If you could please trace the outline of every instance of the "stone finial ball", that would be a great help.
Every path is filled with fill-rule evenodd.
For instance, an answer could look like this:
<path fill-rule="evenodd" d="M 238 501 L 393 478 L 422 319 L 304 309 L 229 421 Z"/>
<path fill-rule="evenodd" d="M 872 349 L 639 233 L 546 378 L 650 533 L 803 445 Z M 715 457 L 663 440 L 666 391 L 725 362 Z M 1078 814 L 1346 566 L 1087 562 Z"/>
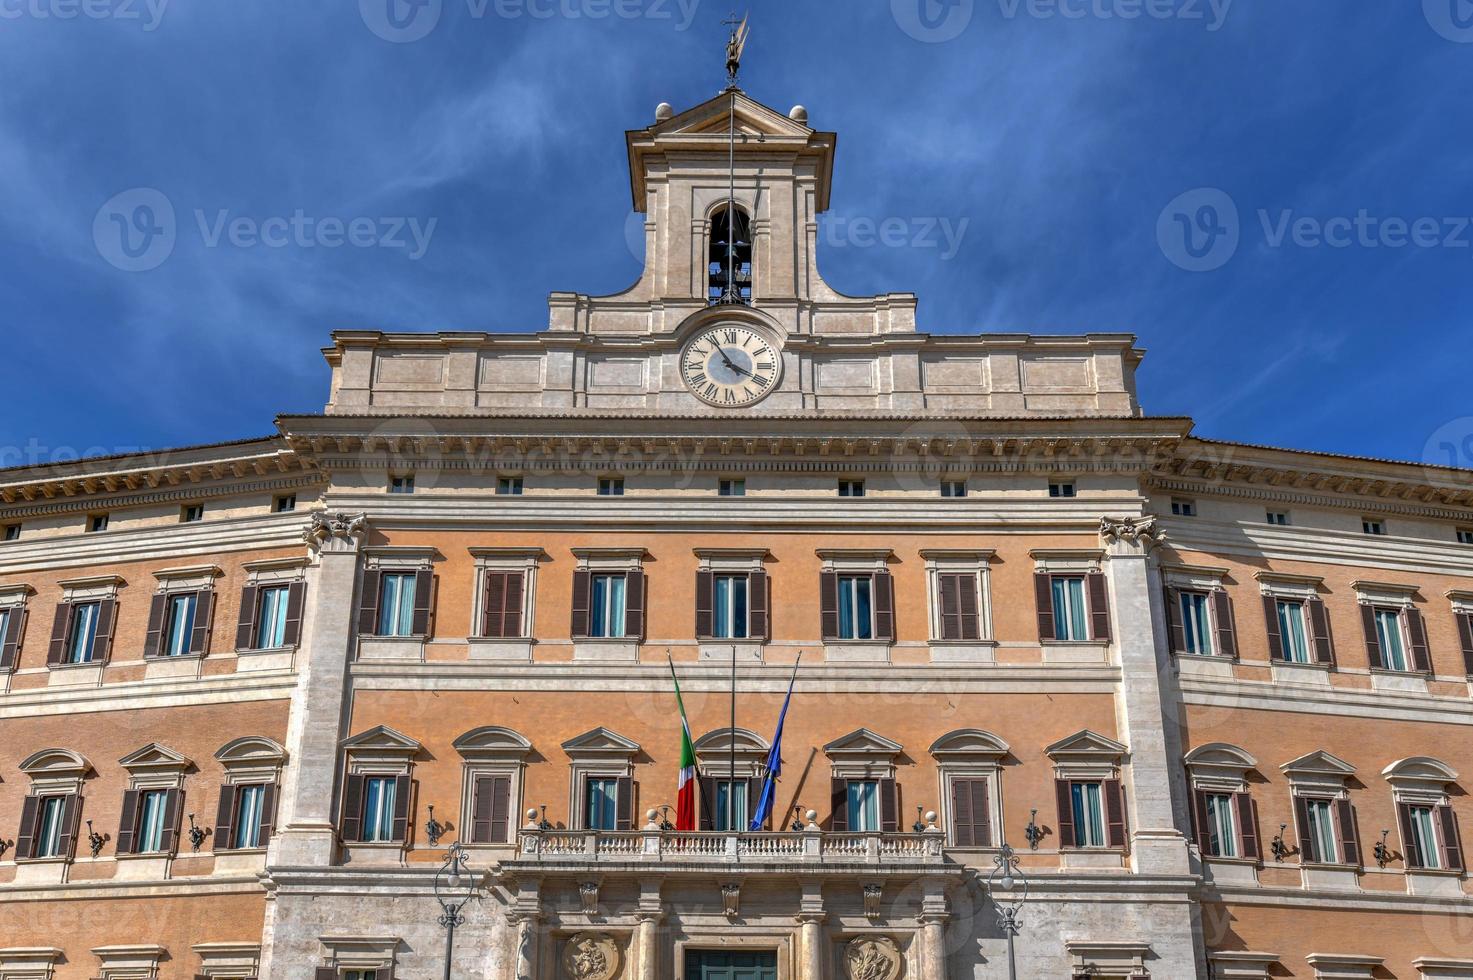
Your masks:
<path fill-rule="evenodd" d="M 674 112 L 673 106 L 667 102 L 661 102 L 657 107 L 655 113 L 656 122 L 663 122 L 673 118 Z"/>
<path fill-rule="evenodd" d="M 534 821 L 538 815 L 538 810 L 535 808 L 529 808 L 526 813 L 527 819 L 530 821 Z"/>
<path fill-rule="evenodd" d="M 789 112 L 789 118 L 802 125 L 807 125 L 809 118 L 808 111 L 803 105 L 795 105 Z"/>
<path fill-rule="evenodd" d="M 647 811 L 647 819 L 651 822 L 655 822 L 659 815 L 659 811 L 656 809 L 651 809 Z"/>
<path fill-rule="evenodd" d="M 805 814 L 805 819 L 811 823 L 815 822 L 818 814 L 815 810 L 809 809 Z"/>
<path fill-rule="evenodd" d="M 924 814 L 926 823 L 933 824 L 937 821 L 938 817 L 937 813 L 934 811 L 928 811 Z"/>

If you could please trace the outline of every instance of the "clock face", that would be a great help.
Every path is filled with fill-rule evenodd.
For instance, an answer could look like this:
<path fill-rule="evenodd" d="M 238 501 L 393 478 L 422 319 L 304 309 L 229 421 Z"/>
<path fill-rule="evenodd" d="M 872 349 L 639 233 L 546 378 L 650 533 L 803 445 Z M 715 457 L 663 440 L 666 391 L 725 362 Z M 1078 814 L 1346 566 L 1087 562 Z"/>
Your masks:
<path fill-rule="evenodd" d="M 722 325 L 705 329 L 689 342 L 681 355 L 681 373 L 686 385 L 697 397 L 710 404 L 723 407 L 741 407 L 757 402 L 776 386 L 781 365 L 779 352 L 763 335 L 750 328 L 738 325 Z"/>

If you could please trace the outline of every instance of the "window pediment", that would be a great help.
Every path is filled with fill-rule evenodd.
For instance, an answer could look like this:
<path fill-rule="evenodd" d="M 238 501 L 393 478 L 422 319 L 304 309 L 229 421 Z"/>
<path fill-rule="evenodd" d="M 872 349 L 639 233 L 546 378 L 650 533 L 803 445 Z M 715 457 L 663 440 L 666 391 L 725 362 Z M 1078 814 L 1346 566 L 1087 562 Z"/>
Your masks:
<path fill-rule="evenodd" d="M 936 740 L 929 748 L 929 753 L 940 761 L 999 761 L 1009 753 L 1010 746 L 1000 738 L 988 732 L 977 729 L 961 729 L 949 733 Z"/>
<path fill-rule="evenodd" d="M 73 751 L 59 748 L 50 748 L 38 751 L 27 758 L 19 766 L 21 771 L 34 779 L 40 777 L 69 778 L 82 779 L 91 769 L 90 763 L 83 757 Z"/>
<path fill-rule="evenodd" d="M 386 757 L 407 760 L 418 754 L 422 747 L 418 741 L 393 729 L 381 725 L 343 741 L 343 748 L 357 758 L 374 757 Z"/>
<path fill-rule="evenodd" d="M 892 758 L 902 752 L 904 747 L 863 727 L 840 738 L 826 744 L 822 750 L 831 757 L 844 756 L 863 756 Z"/>
<path fill-rule="evenodd" d="M 1126 746 L 1112 739 L 1086 729 L 1053 743 L 1044 749 L 1045 753 L 1056 762 L 1072 758 L 1105 759 L 1119 761 L 1128 751 Z"/>
<path fill-rule="evenodd" d="M 1438 760 L 1424 756 L 1402 759 L 1389 765 L 1382 772 L 1383 777 L 1392 785 L 1396 798 L 1403 802 L 1417 802 L 1439 805 L 1447 801 L 1449 788 L 1458 778 L 1457 772 Z"/>
<path fill-rule="evenodd" d="M 496 760 L 523 761 L 532 751 L 532 745 L 530 741 L 515 731 L 499 726 L 485 726 L 465 733 L 451 744 L 464 758 L 478 760 Z"/>
<path fill-rule="evenodd" d="M 173 750 L 156 742 L 147 745 L 127 755 L 119 760 L 119 765 L 128 770 L 135 775 L 153 773 L 174 773 L 181 774 L 193 765 L 192 761 Z"/>
<path fill-rule="evenodd" d="M 1198 788 L 1218 788 L 1233 792 L 1246 790 L 1247 773 L 1257 767 L 1257 761 L 1245 751 L 1230 744 L 1218 742 L 1202 745 L 1187 753 L 1183 760 Z"/>
<path fill-rule="evenodd" d="M 228 742 L 215 753 L 215 758 L 227 767 L 237 765 L 284 764 L 286 757 L 286 751 L 280 744 L 269 738 L 262 736 L 244 736 Z"/>
<path fill-rule="evenodd" d="M 572 758 L 593 760 L 606 758 L 611 759 L 627 760 L 638 754 L 641 749 L 639 744 L 606 728 L 599 727 L 562 743 L 561 749 Z"/>
<path fill-rule="evenodd" d="M 755 733 L 744 729 L 733 730 L 726 728 L 706 733 L 693 743 L 699 769 L 703 772 L 719 777 L 727 773 L 733 756 L 736 758 L 738 775 L 755 777 L 759 775 L 771 751 L 767 742 Z"/>
<path fill-rule="evenodd" d="M 1281 770 L 1289 779 L 1294 788 L 1312 792 L 1317 791 L 1338 796 L 1345 794 L 1347 780 L 1356 772 L 1355 767 L 1322 750 L 1317 750 L 1281 766 Z"/>

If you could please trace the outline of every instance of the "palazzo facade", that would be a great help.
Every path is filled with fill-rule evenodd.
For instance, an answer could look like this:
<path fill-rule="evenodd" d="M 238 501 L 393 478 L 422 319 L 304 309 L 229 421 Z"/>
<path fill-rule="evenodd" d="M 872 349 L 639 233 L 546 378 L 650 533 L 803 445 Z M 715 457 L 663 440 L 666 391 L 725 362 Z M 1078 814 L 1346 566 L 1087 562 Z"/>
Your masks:
<path fill-rule="evenodd" d="M 553 293 L 547 330 L 524 333 L 335 333 L 326 411 L 280 418 L 270 438 L 0 471 L 0 980 L 219 978 L 410 980 L 444 976 L 447 942 L 435 880 L 452 842 L 469 854 L 450 975 L 498 980 L 1001 980 L 1010 969 L 999 909 L 1023 899 L 1014 951 L 1019 978 L 1473 979 L 1473 896 L 1458 828 L 1473 820 L 1473 472 L 1202 440 L 1186 418 L 1146 415 L 1135 393 L 1142 352 L 1129 335 L 930 334 L 917 330 L 915 295 L 843 296 L 817 273 L 818 215 L 828 209 L 836 138 L 733 91 L 627 134 L 634 209 L 645 216 L 646 271 L 615 296 Z M 682 744 L 671 670 L 678 676 L 696 750 L 700 828 L 671 830 Z M 791 678 L 774 812 L 761 831 L 747 830 Z M 1004 843 L 1021 858 L 1010 888 L 991 876 Z M 730 189 L 728 128 L 738 131 Z"/>

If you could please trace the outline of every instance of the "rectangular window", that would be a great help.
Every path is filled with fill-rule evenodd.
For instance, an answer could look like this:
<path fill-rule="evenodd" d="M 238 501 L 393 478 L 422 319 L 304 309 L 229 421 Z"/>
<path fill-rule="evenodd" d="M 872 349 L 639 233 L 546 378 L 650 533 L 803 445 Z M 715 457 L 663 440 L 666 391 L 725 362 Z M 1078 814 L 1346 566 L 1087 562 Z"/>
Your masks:
<path fill-rule="evenodd" d="M 617 830 L 618 788 L 619 779 L 610 777 L 590 777 L 586 780 L 585 829 L 594 830 Z"/>
<path fill-rule="evenodd" d="M 88 524 L 87 528 L 89 533 L 99 533 L 107 530 L 109 525 L 109 514 L 99 514 L 91 515 L 88 520 Z"/>
<path fill-rule="evenodd" d="M 1102 786 L 1097 782 L 1073 782 L 1070 787 L 1076 847 L 1108 847 L 1105 827 Z"/>
<path fill-rule="evenodd" d="M 1302 601 L 1281 599 L 1276 601 L 1276 606 L 1283 647 L 1284 659 L 1289 663 L 1306 664 L 1311 663 L 1310 646 L 1305 614 L 1305 605 Z"/>
<path fill-rule="evenodd" d="M 1233 858 L 1238 856 L 1238 840 L 1234 802 L 1232 794 L 1206 793 L 1205 804 L 1209 852 L 1210 856 Z"/>
<path fill-rule="evenodd" d="M 70 639 L 65 662 L 71 664 L 82 664 L 91 662 L 97 633 L 100 606 L 99 602 L 76 603 L 72 609 Z"/>
<path fill-rule="evenodd" d="M 1369 535 L 1378 536 L 1382 536 L 1386 534 L 1386 526 L 1383 520 L 1366 518 L 1362 521 L 1363 533 Z"/>
<path fill-rule="evenodd" d="M 406 637 L 412 635 L 416 590 L 417 573 L 412 572 L 386 572 L 382 574 L 377 635 L 384 637 Z"/>
<path fill-rule="evenodd" d="M 484 574 L 482 586 L 484 591 L 482 629 L 481 636 L 489 638 L 510 638 L 521 637 L 527 632 L 523 624 L 525 576 L 522 572 L 499 571 L 488 569 Z"/>
<path fill-rule="evenodd" d="M 361 840 L 365 842 L 392 842 L 397 790 L 397 778 L 392 776 L 370 776 L 364 780 L 364 807 Z"/>
<path fill-rule="evenodd" d="M 499 495 L 523 495 L 523 478 L 519 476 L 498 477 L 496 493 Z"/>
<path fill-rule="evenodd" d="M 1054 638 L 1060 641 L 1085 641 L 1089 639 L 1089 619 L 1085 596 L 1085 579 L 1081 576 L 1054 576 L 1051 581 L 1053 600 Z"/>
<path fill-rule="evenodd" d="M 622 573 L 608 574 L 595 574 L 591 576 L 589 634 L 593 638 L 620 638 L 625 636 L 626 606 L 626 576 Z"/>
<path fill-rule="evenodd" d="M 169 596 L 166 603 L 166 613 L 165 630 L 161 652 L 163 656 L 180 656 L 190 653 L 192 635 L 194 630 L 198 595 L 193 592 Z"/>
<path fill-rule="evenodd" d="M 849 830 L 857 832 L 877 832 L 881 831 L 879 807 L 879 782 L 874 780 L 848 780 L 847 785 L 847 809 Z"/>
<path fill-rule="evenodd" d="M 204 509 L 203 505 L 197 504 L 193 505 L 187 505 L 182 508 L 180 519 L 181 523 L 193 523 L 203 521 Z"/>
<path fill-rule="evenodd" d="M 1410 805 L 1405 807 L 1406 824 L 1410 839 L 1405 842 L 1407 850 L 1406 863 L 1409 868 L 1440 870 L 1441 866 L 1439 841 L 1436 825 L 1434 809 L 1430 806 Z"/>
<path fill-rule="evenodd" d="M 262 847 L 261 835 L 265 789 L 265 785 L 245 785 L 237 787 L 233 847 L 243 849 Z"/>
<path fill-rule="evenodd" d="M 343 980 L 378 980 L 378 971 L 373 969 L 365 970 L 348 970 L 343 973 Z"/>
<path fill-rule="evenodd" d="M 736 497 L 745 496 L 745 481 L 742 479 L 721 479 L 719 483 L 718 491 L 720 496 L 727 497 Z"/>
<path fill-rule="evenodd" d="M 10 524 L 4 526 L 3 537 L 4 541 L 14 541 L 20 539 L 22 527 L 20 524 Z"/>
<path fill-rule="evenodd" d="M 276 513 L 287 513 L 295 511 L 296 508 L 297 498 L 295 494 L 288 494 L 275 497 L 273 501 L 272 511 Z"/>
<path fill-rule="evenodd" d="M 1195 501 L 1178 498 L 1174 498 L 1171 503 L 1171 512 L 1174 516 L 1189 517 L 1195 517 L 1197 512 Z"/>
<path fill-rule="evenodd" d="M 45 858 L 61 857 L 61 840 L 63 835 L 66 797 L 57 796 L 43 798 L 40 802 L 37 815 L 36 834 L 33 845 L 32 857 Z"/>
<path fill-rule="evenodd" d="M 1289 526 L 1290 521 L 1288 512 L 1274 511 L 1268 511 L 1266 517 L 1267 523 L 1276 526 Z"/>
<path fill-rule="evenodd" d="M 873 639 L 873 605 L 872 601 L 873 581 L 870 575 L 842 575 L 837 578 L 838 596 L 839 639 Z"/>
<path fill-rule="evenodd" d="M 746 831 L 748 824 L 748 782 L 744 779 L 739 779 L 734 782 L 728 779 L 717 779 L 715 783 L 715 794 L 712 826 L 715 831 L 725 831 L 731 829 Z M 728 813 L 735 814 L 735 826 L 728 824 Z"/>
<path fill-rule="evenodd" d="M 156 853 L 163 851 L 164 841 L 166 808 L 168 793 L 164 790 L 151 790 L 139 794 L 139 819 L 134 853 Z"/>
<path fill-rule="evenodd" d="M 598 495 L 605 496 L 620 496 L 624 495 L 625 490 L 623 478 L 600 478 L 598 482 Z"/>
<path fill-rule="evenodd" d="M 1072 482 L 1050 482 L 1048 486 L 1048 490 L 1050 498 L 1072 498 L 1076 497 L 1076 485 Z"/>
<path fill-rule="evenodd" d="M 841 497 L 861 497 L 865 496 L 865 489 L 863 480 L 840 480 L 838 483 L 838 495 Z"/>
<path fill-rule="evenodd" d="M 1379 608 L 1374 610 L 1374 620 L 1383 660 L 1386 669 L 1396 671 L 1408 671 L 1407 655 L 1402 626 L 1401 610 Z"/>
<path fill-rule="evenodd" d="M 742 639 L 748 637 L 748 576 L 744 574 L 730 575 L 717 575 L 713 577 L 713 638 Z"/>
<path fill-rule="evenodd" d="M 1185 653 L 1207 656 L 1214 654 L 1209 607 L 1209 598 L 1205 593 L 1182 591 L 1180 595 L 1180 611 L 1185 642 Z"/>
<path fill-rule="evenodd" d="M 256 626 L 255 648 L 261 650 L 279 649 L 285 646 L 286 625 L 288 609 L 289 587 L 285 585 L 262 587 L 259 593 L 259 614 Z"/>
<path fill-rule="evenodd" d="M 404 475 L 400 476 L 390 476 L 389 492 L 393 494 L 413 494 L 415 486 L 415 480 L 413 475 Z"/>
<path fill-rule="evenodd" d="M 1473 529 L 1467 528 L 1462 528 L 1457 530 L 1457 540 L 1460 544 L 1469 545 L 1473 545 Z M 10 531 L 16 532 L 14 536 L 18 537 L 19 525 L 13 525 L 6 529 L 7 535 L 7 540 L 13 540 Z"/>
<path fill-rule="evenodd" d="M 1305 811 L 1308 821 L 1307 834 L 1312 846 L 1313 854 L 1309 856 L 1312 861 L 1320 863 L 1338 863 L 1339 851 L 1337 836 L 1335 830 L 1332 801 L 1325 799 L 1311 799 L 1306 801 Z"/>
<path fill-rule="evenodd" d="M 963 498 L 967 496 L 967 485 L 965 481 L 942 481 L 940 485 L 940 493 L 943 498 Z"/>

